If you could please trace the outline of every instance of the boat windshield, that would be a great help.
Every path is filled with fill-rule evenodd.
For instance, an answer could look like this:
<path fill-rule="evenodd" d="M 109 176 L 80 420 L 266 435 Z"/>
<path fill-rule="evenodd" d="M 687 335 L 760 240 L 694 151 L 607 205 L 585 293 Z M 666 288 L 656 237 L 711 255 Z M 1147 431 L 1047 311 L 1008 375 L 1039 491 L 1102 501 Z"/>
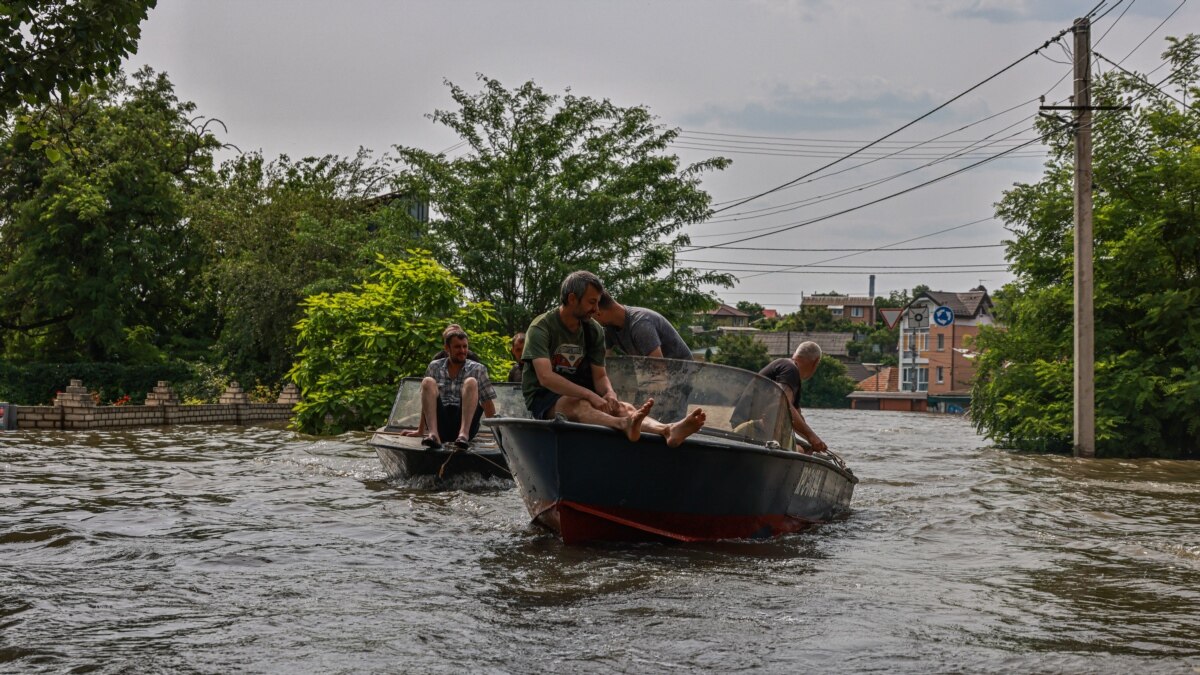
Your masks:
<path fill-rule="evenodd" d="M 703 362 L 641 357 L 618 356 L 606 358 L 606 369 L 611 383 L 622 400 L 639 405 L 648 398 L 654 398 L 655 402 L 651 416 L 663 422 L 673 422 L 697 407 L 703 408 L 707 417 L 704 433 L 764 444 L 774 442 L 784 449 L 795 449 L 795 443 L 791 425 L 790 409 L 783 389 L 774 382 L 753 372 L 737 368 Z"/>
<path fill-rule="evenodd" d="M 422 378 L 411 377 L 403 379 L 396 396 L 387 424 L 388 428 L 414 428 L 418 426 L 421 411 L 420 392 Z M 528 417 L 528 415 L 519 383 L 492 382 L 497 395 L 494 401 L 499 417 Z"/>

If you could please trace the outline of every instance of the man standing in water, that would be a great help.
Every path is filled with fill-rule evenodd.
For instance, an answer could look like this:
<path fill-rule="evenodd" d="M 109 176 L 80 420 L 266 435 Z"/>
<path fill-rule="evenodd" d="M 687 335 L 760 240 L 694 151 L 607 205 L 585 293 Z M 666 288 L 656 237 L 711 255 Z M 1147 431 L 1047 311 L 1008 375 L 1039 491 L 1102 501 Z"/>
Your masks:
<path fill-rule="evenodd" d="M 559 413 L 572 421 L 601 425 L 621 431 L 631 441 L 638 441 L 642 430 L 662 435 L 669 446 L 675 447 L 704 425 L 706 418 L 702 409 L 697 409 L 672 424 L 664 424 L 648 416 L 653 404 L 652 398 L 638 408 L 619 400 L 609 381 L 604 365 L 605 342 L 603 329 L 594 319 L 603 289 L 600 279 L 590 272 L 578 271 L 568 275 L 560 288 L 560 306 L 535 318 L 527 330 L 523 359 L 528 365 L 524 370 L 522 384 L 526 404 L 535 419 L 548 419 Z"/>

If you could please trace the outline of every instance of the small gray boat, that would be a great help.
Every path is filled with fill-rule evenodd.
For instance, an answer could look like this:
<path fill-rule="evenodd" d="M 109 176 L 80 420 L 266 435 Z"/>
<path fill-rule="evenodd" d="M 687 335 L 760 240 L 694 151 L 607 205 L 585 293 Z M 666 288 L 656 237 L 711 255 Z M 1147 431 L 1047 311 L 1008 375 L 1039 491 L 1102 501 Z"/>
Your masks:
<path fill-rule="evenodd" d="M 392 478 L 407 478 L 424 474 L 444 478 L 465 474 L 477 474 L 483 477 L 511 478 L 505 458 L 488 426 L 482 426 L 478 435 L 472 439 L 468 448 L 461 449 L 449 444 L 435 449 L 422 446 L 420 436 L 410 436 L 403 433 L 417 428 L 420 416 L 420 394 L 421 378 L 405 378 L 400 385 L 387 424 L 376 431 L 368 443 L 375 448 L 385 472 Z M 499 416 L 511 418 L 528 417 L 519 383 L 493 383 L 498 397 L 494 401 Z"/>

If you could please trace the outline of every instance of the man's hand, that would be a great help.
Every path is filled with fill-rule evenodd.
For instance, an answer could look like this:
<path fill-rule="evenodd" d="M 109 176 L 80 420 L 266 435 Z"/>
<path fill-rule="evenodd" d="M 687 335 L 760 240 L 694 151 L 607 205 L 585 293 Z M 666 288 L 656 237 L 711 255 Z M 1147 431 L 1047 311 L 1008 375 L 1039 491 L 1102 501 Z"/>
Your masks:
<path fill-rule="evenodd" d="M 413 437 L 422 435 L 420 429 L 408 429 L 400 431 L 401 436 Z"/>
<path fill-rule="evenodd" d="M 611 415 L 618 416 L 622 409 L 621 403 L 615 392 L 610 388 L 603 397 L 606 404 L 605 412 Z"/>
<path fill-rule="evenodd" d="M 814 434 L 810 438 L 810 443 L 814 452 L 826 452 L 828 449 L 826 443 Z"/>

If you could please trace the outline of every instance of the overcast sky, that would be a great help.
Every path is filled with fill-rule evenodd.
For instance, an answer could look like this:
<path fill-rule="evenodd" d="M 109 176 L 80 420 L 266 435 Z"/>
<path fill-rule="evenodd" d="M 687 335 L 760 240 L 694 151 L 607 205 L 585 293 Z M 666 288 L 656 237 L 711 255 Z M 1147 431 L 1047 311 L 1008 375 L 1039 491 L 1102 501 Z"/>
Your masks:
<path fill-rule="evenodd" d="M 685 164 L 718 154 L 734 160 L 730 168 L 703 181 L 718 208 L 796 179 L 913 120 L 1031 52 L 1095 6 L 1097 0 L 682 0 L 406 1 L 384 0 L 158 0 L 129 68 L 149 65 L 168 74 L 180 96 L 228 126 L 224 141 L 268 156 L 352 155 L 361 145 L 382 155 L 398 144 L 441 152 L 459 139 L 425 117 L 434 110 L 453 108 L 444 79 L 476 91 L 476 72 L 498 79 L 510 88 L 531 79 L 551 93 L 565 90 L 627 106 L 646 105 L 664 125 L 684 130 L 676 151 Z M 992 207 L 1013 182 L 1037 180 L 1043 159 L 1038 145 L 875 205 L 773 234 L 773 230 L 837 213 L 912 187 L 1029 140 L 1039 94 L 1054 102 L 1070 92 L 1069 34 L 1052 46 L 894 137 L 787 189 L 727 210 L 688 230 L 697 246 L 727 245 L 681 255 L 695 267 L 738 270 L 738 286 L 718 293 L 727 303 L 748 300 L 794 312 L 802 293 L 835 291 L 864 295 L 873 272 L 878 295 L 924 283 L 936 290 L 965 291 L 981 283 L 991 290 L 1010 280 L 1000 247 L 857 253 L 814 250 L 995 245 L 1007 236 Z M 1200 31 L 1200 2 L 1172 0 L 1109 0 L 1093 29 L 1093 50 L 1142 73 L 1158 67 L 1165 36 Z M 938 138 L 891 158 L 869 161 L 915 143 Z M 780 263 L 803 267 L 757 275 Z M 924 166 L 953 152 L 967 156 Z"/>

